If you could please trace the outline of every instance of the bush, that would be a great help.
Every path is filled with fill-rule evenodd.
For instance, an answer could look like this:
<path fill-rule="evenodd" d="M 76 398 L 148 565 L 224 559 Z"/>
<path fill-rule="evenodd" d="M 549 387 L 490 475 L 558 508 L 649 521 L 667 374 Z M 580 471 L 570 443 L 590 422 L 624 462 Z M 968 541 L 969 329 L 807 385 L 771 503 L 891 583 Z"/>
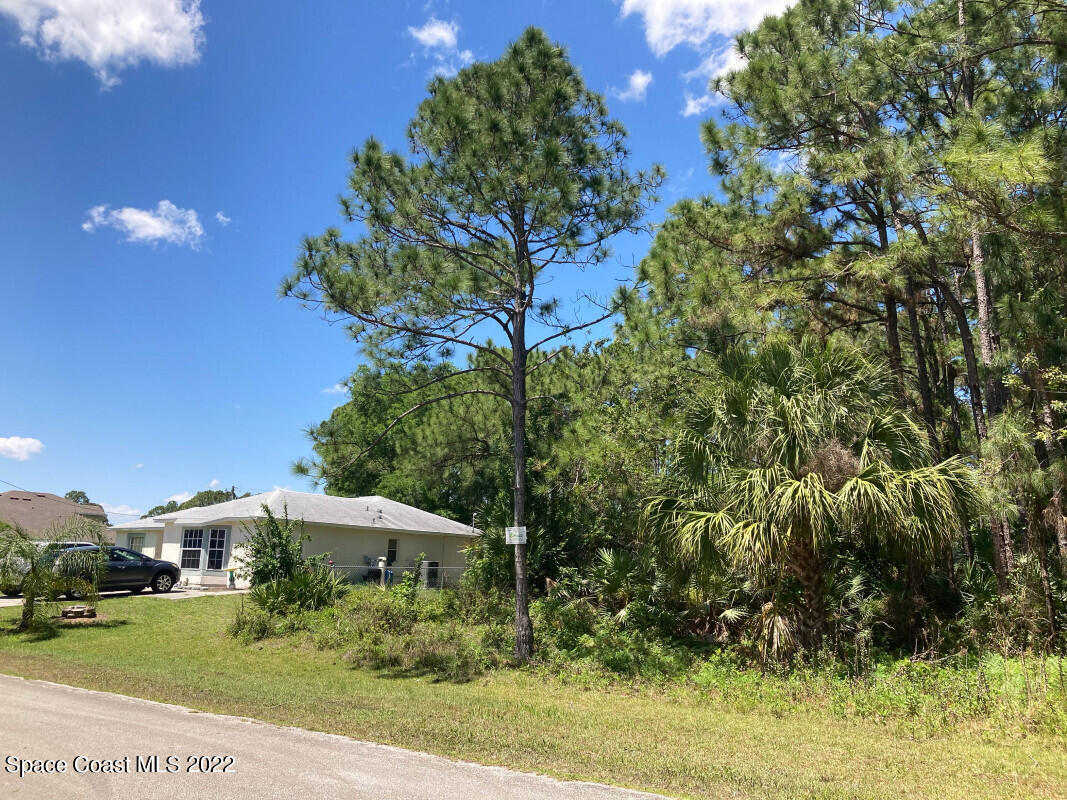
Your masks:
<path fill-rule="evenodd" d="M 464 618 L 464 610 L 470 610 L 460 594 L 447 590 L 412 590 L 401 585 L 391 591 L 368 587 L 356 588 L 336 606 L 308 615 L 310 638 L 316 647 L 341 651 L 345 661 L 353 665 L 406 674 L 428 675 L 447 680 L 467 680 L 505 663 L 513 647 L 513 634 L 509 624 L 490 623 L 472 624 Z M 485 613 L 485 607 L 477 607 L 477 613 Z"/>
<path fill-rule="evenodd" d="M 417 623 L 407 634 L 392 635 L 379 632 L 356 639 L 342 657 L 352 665 L 412 675 L 431 675 L 440 679 L 459 681 L 468 680 L 506 662 L 506 654 L 500 648 L 500 639 L 475 628 L 455 623 L 445 625 L 429 623 Z"/>
<path fill-rule="evenodd" d="M 303 611 L 316 611 L 333 605 L 350 591 L 350 587 L 342 577 L 335 574 L 326 566 L 320 563 L 305 563 L 288 578 L 271 580 L 265 583 L 253 586 L 249 594 L 249 600 L 258 608 L 270 615 L 285 615 Z"/>
<path fill-rule="evenodd" d="M 242 566 L 237 572 L 239 577 L 248 579 L 252 586 L 262 585 L 271 581 L 289 579 L 303 566 L 302 543 L 310 538 L 304 532 L 302 519 L 290 520 L 285 506 L 282 520 L 277 519 L 265 503 L 260 507 L 264 515 L 263 519 L 253 518 L 251 528 L 246 527 L 246 540 L 238 545 Z"/>
<path fill-rule="evenodd" d="M 277 632 L 277 626 L 275 618 L 271 614 L 259 609 L 248 609 L 242 603 L 233 621 L 229 625 L 228 632 L 230 636 L 246 641 L 257 641 L 274 636 Z"/>
<path fill-rule="evenodd" d="M 616 677 L 641 678 L 655 681 L 683 674 L 693 663 L 695 656 L 692 649 L 642 629 L 625 626 L 614 617 L 601 613 L 588 602 L 567 602 L 554 598 L 546 598 L 534 602 L 531 607 L 538 650 L 538 661 L 556 672 L 594 673 L 606 678 Z"/>

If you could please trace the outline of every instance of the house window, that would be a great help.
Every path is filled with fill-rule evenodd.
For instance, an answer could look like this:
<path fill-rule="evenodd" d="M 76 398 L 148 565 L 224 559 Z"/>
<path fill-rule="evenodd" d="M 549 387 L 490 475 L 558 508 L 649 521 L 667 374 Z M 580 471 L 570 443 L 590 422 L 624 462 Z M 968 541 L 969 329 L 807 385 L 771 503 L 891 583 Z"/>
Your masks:
<path fill-rule="evenodd" d="M 397 557 L 397 539 L 389 539 L 388 544 L 386 560 L 387 566 L 392 566 Z"/>
<path fill-rule="evenodd" d="M 180 565 L 182 569 L 199 569 L 201 564 L 201 554 L 203 546 L 203 529 L 185 529 L 183 532 L 181 556 L 181 561 Z"/>
<path fill-rule="evenodd" d="M 128 538 L 128 545 L 130 550 L 143 553 L 145 544 L 145 534 L 130 534 Z"/>
<path fill-rule="evenodd" d="M 219 570 L 223 569 L 227 529 L 211 529 L 207 552 L 207 569 L 212 570 Z"/>

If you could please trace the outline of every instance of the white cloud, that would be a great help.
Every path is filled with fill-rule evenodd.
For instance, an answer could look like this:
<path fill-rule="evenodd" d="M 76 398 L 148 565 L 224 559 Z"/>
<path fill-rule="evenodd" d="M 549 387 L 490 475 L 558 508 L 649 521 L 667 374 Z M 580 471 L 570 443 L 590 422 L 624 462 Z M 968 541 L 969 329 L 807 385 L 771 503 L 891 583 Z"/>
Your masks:
<path fill-rule="evenodd" d="M 422 27 L 407 27 L 407 33 L 423 47 L 424 55 L 429 57 L 433 63 L 430 73 L 444 77 L 452 77 L 461 69 L 474 62 L 474 53 L 468 49 L 459 49 L 458 42 L 459 25 L 453 22 L 446 22 L 431 16 Z"/>
<path fill-rule="evenodd" d="M 708 83 L 713 80 L 745 68 L 747 62 L 732 42 L 723 49 L 713 52 L 706 56 L 699 66 L 683 74 L 685 80 L 701 79 Z M 723 96 L 708 90 L 702 96 L 696 97 L 689 93 L 685 93 L 685 105 L 681 114 L 686 117 L 702 113 L 723 100 Z"/>
<path fill-rule="evenodd" d="M 0 437 L 0 456 L 20 461 L 26 461 L 32 456 L 39 453 L 44 449 L 44 445 L 38 438 L 13 436 L 11 437 Z"/>
<path fill-rule="evenodd" d="M 173 501 L 180 504 L 193 497 L 193 493 L 187 492 L 182 492 L 166 498 L 163 503 L 165 503 Z"/>
<path fill-rule="evenodd" d="M 209 488 L 215 488 L 219 486 L 221 482 L 217 479 L 213 479 L 208 484 Z"/>
<path fill-rule="evenodd" d="M 422 27 L 408 27 L 408 33 L 426 48 L 439 48 L 454 49 L 457 45 L 457 36 L 459 27 L 456 23 L 442 21 L 431 16 Z"/>
<path fill-rule="evenodd" d="M 144 463 L 138 463 L 134 465 L 134 469 L 141 469 L 144 467 Z"/>
<path fill-rule="evenodd" d="M 765 16 L 779 14 L 795 4 L 798 0 L 623 0 L 621 10 L 623 18 L 638 13 L 643 19 L 647 44 L 657 56 L 663 56 L 678 45 L 685 44 L 698 49 L 714 34 L 729 36 L 757 25 Z"/>
<path fill-rule="evenodd" d="M 474 57 L 471 50 L 466 49 L 461 51 L 455 52 L 450 56 L 444 57 L 440 54 L 437 55 L 437 61 L 432 70 L 432 74 L 447 78 L 455 76 L 459 70 L 473 63 Z"/>
<path fill-rule="evenodd" d="M 216 221 L 225 227 L 233 220 L 226 216 L 222 211 L 218 211 L 215 215 Z"/>
<path fill-rule="evenodd" d="M 684 92 L 685 104 L 681 112 L 682 116 L 687 117 L 702 114 L 714 105 L 720 98 L 711 93 L 707 93 L 701 96 L 695 96 L 688 92 Z"/>
<path fill-rule="evenodd" d="M 708 80 L 720 77 L 729 73 L 737 71 L 746 67 L 748 63 L 737 49 L 735 43 L 731 41 L 727 46 L 719 50 L 712 52 L 706 56 L 699 66 L 683 74 L 685 80 L 701 79 Z"/>
<path fill-rule="evenodd" d="M 36 49 L 42 58 L 49 61 L 80 60 L 90 67 L 103 86 L 108 89 L 119 83 L 118 73 L 143 61 L 167 67 L 182 66 L 198 62 L 204 39 L 204 18 L 200 11 L 200 0 L 0 0 L 0 14 L 14 18 L 23 45 Z"/>
<path fill-rule="evenodd" d="M 345 394 L 348 390 L 346 385 L 339 382 L 339 383 L 321 390 L 321 394 Z"/>
<path fill-rule="evenodd" d="M 612 87 L 612 94 L 619 99 L 625 102 L 634 101 L 644 101 L 646 97 L 648 88 L 653 81 L 653 77 L 650 72 L 638 69 L 629 76 L 627 88 L 623 90 Z"/>
<path fill-rule="evenodd" d="M 125 504 L 114 505 L 106 503 L 99 503 L 108 515 L 112 515 L 128 517 L 141 517 L 142 511 Z"/>
<path fill-rule="evenodd" d="M 154 210 L 127 207 L 112 209 L 107 205 L 95 206 L 87 211 L 87 219 L 82 225 L 83 231 L 92 232 L 100 227 L 111 227 L 126 234 L 126 241 L 148 243 L 165 242 L 187 246 L 197 250 L 205 232 L 194 209 L 182 209 L 167 200 L 161 200 Z"/>

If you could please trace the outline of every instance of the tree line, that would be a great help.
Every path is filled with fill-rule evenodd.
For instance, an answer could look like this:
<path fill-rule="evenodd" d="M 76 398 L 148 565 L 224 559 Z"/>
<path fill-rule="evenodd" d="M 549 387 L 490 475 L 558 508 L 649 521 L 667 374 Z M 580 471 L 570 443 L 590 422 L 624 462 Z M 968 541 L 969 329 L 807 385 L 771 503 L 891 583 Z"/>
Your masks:
<path fill-rule="evenodd" d="M 1067 521 L 1064 516 L 1067 319 L 1067 211 L 1064 207 L 1067 11 L 1055 0 L 805 0 L 736 39 L 742 67 L 713 81 L 722 111 L 701 126 L 718 191 L 671 207 L 630 287 L 572 305 L 548 294 L 553 271 L 602 264 L 613 234 L 639 228 L 663 178 L 661 169 L 629 172 L 624 130 L 570 64 L 565 51 L 531 28 L 497 61 L 435 80 L 409 129 L 410 157 L 369 144 L 355 154 L 341 213 L 366 231 L 352 243 L 336 228 L 309 240 L 283 291 L 345 319 L 367 358 L 349 379 L 350 401 L 310 431 L 315 455 L 294 465 L 341 495 L 378 493 L 481 525 L 486 532 L 469 557 L 473 578 L 495 586 L 523 587 L 587 597 L 618 612 L 635 602 L 676 632 L 746 643 L 764 656 L 863 646 L 915 651 L 1000 641 L 1022 646 L 1062 647 L 1067 601 Z M 499 528 L 526 522 L 531 540 L 511 561 Z M 607 318 L 616 321 L 611 336 L 579 345 L 569 335 Z"/>

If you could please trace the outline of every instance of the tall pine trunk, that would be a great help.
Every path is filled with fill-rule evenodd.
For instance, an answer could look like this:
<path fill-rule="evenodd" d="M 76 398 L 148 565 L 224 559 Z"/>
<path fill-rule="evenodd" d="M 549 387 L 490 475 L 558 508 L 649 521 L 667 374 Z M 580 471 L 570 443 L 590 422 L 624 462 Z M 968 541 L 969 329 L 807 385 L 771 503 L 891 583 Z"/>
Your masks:
<path fill-rule="evenodd" d="M 895 391 L 902 403 L 906 403 L 906 396 L 904 391 L 905 381 L 900 344 L 897 299 L 893 291 L 887 291 L 884 298 L 884 302 L 886 313 L 886 336 L 889 364 L 896 384 Z"/>
<path fill-rule="evenodd" d="M 944 369 L 946 402 L 950 409 L 950 417 L 952 428 L 952 454 L 959 454 L 961 450 L 962 434 L 958 399 L 956 395 L 956 380 L 958 374 L 950 354 L 951 350 L 948 335 L 948 323 L 945 311 L 943 294 L 940 288 L 935 287 L 934 298 L 939 321 L 939 328 L 942 350 L 945 355 L 945 362 Z M 967 551 L 969 557 L 973 557 L 973 546 L 969 541 L 970 535 L 968 530 L 967 537 Z"/>
<path fill-rule="evenodd" d="M 949 287 L 941 285 L 942 293 L 950 308 L 956 321 L 964 356 L 968 391 L 977 440 L 980 446 L 988 436 L 985 414 L 983 409 L 979 375 L 972 333 L 965 309 L 960 300 Z"/>
<path fill-rule="evenodd" d="M 1027 534 L 1027 543 L 1030 551 L 1037 561 L 1039 575 L 1046 614 L 1046 619 L 1050 640 L 1055 637 L 1057 632 L 1053 596 L 1048 568 L 1048 552 L 1043 529 L 1043 521 L 1035 515 L 1027 515 L 1020 513 L 1025 520 L 1025 527 Z M 1020 512 L 1025 511 L 1020 501 Z"/>
<path fill-rule="evenodd" d="M 912 276 L 909 274 L 907 281 L 907 294 L 905 301 L 908 317 L 913 350 L 917 371 L 924 423 L 927 429 L 930 445 L 936 457 L 940 459 L 940 447 L 937 435 L 936 421 L 932 389 L 929 376 L 925 351 L 918 319 L 917 294 Z"/>
<path fill-rule="evenodd" d="M 985 384 L 986 406 L 988 418 L 996 417 L 1003 409 L 1006 403 L 1006 389 L 996 372 L 994 363 L 999 341 L 992 301 L 992 290 L 986 271 L 980 231 L 976 224 L 970 227 L 971 249 L 970 260 L 974 276 L 980 350 L 986 378 Z M 1008 574 L 1014 569 L 1014 549 L 1011 526 L 1005 518 L 992 520 L 991 528 L 995 565 L 999 587 L 1002 592 L 1008 588 Z M 965 112 L 970 115 L 974 98 L 974 68 L 969 59 L 965 57 L 961 61 L 961 95 Z M 970 47 L 970 42 L 967 33 L 966 5 L 965 0 L 957 0 L 959 39 L 960 48 Z"/>
<path fill-rule="evenodd" d="M 981 240 L 981 233 L 976 223 L 970 226 L 971 251 L 970 258 L 976 289 L 975 295 L 977 310 L 980 351 L 986 374 L 986 404 L 989 417 L 994 417 L 1004 408 L 1007 399 L 1005 386 L 997 374 L 994 364 L 999 344 L 999 336 L 992 303 L 993 292 L 985 267 L 985 260 Z M 970 115 L 974 101 L 974 67 L 969 58 L 964 56 L 961 60 L 961 79 L 960 94 L 965 112 Z M 970 41 L 967 33 L 966 0 L 957 0 L 958 43 L 961 48 L 970 48 Z"/>
<path fill-rule="evenodd" d="M 1038 426 L 1045 452 L 1042 466 L 1047 469 L 1057 462 L 1062 462 L 1065 457 L 1063 449 L 1055 434 L 1056 429 L 1054 413 L 1048 395 L 1043 376 L 1039 368 L 1025 373 L 1033 390 L 1038 409 L 1036 413 Z M 1054 472 L 1053 478 L 1055 482 L 1049 504 L 1045 509 L 1046 522 L 1054 534 L 1059 558 L 1061 576 L 1067 577 L 1067 518 L 1064 513 L 1064 485 Z"/>
<path fill-rule="evenodd" d="M 985 414 L 982 407 L 980 383 L 969 322 L 965 309 L 959 298 L 937 275 L 937 266 L 933 255 L 928 255 L 928 274 L 934 285 L 941 290 L 956 318 L 967 367 L 968 386 L 979 447 L 988 437 Z M 995 569 L 1000 592 L 1006 592 L 1009 586 L 1009 574 L 1014 567 L 1014 551 L 1010 526 L 1004 518 L 992 520 L 991 533 Z M 892 196 L 890 200 L 893 215 L 894 225 L 899 239 L 903 235 L 903 220 L 898 200 Z M 918 221 L 913 225 L 923 245 L 930 246 L 924 227 Z"/>
<path fill-rule="evenodd" d="M 999 344 L 999 334 L 993 310 L 991 289 L 984 265 L 984 255 L 980 239 L 980 233 L 975 226 L 971 231 L 971 263 L 976 285 L 976 303 L 978 314 L 978 328 L 981 357 L 985 371 L 985 387 L 987 414 L 991 418 L 997 416 L 1003 409 L 1006 404 L 1006 389 L 996 371 L 995 362 Z"/>
<path fill-rule="evenodd" d="M 525 314 L 524 309 L 525 298 L 519 296 L 516 300 L 517 307 L 513 319 L 512 352 L 512 423 L 514 475 L 513 500 L 513 525 L 520 528 L 526 525 L 525 500 L 526 496 L 526 453 L 525 442 L 527 397 L 526 374 Z M 527 565 L 527 544 L 517 544 L 514 551 L 516 628 L 515 657 L 518 662 L 523 663 L 529 660 L 533 653 L 533 636 L 532 623 L 529 612 L 529 595 Z"/>

